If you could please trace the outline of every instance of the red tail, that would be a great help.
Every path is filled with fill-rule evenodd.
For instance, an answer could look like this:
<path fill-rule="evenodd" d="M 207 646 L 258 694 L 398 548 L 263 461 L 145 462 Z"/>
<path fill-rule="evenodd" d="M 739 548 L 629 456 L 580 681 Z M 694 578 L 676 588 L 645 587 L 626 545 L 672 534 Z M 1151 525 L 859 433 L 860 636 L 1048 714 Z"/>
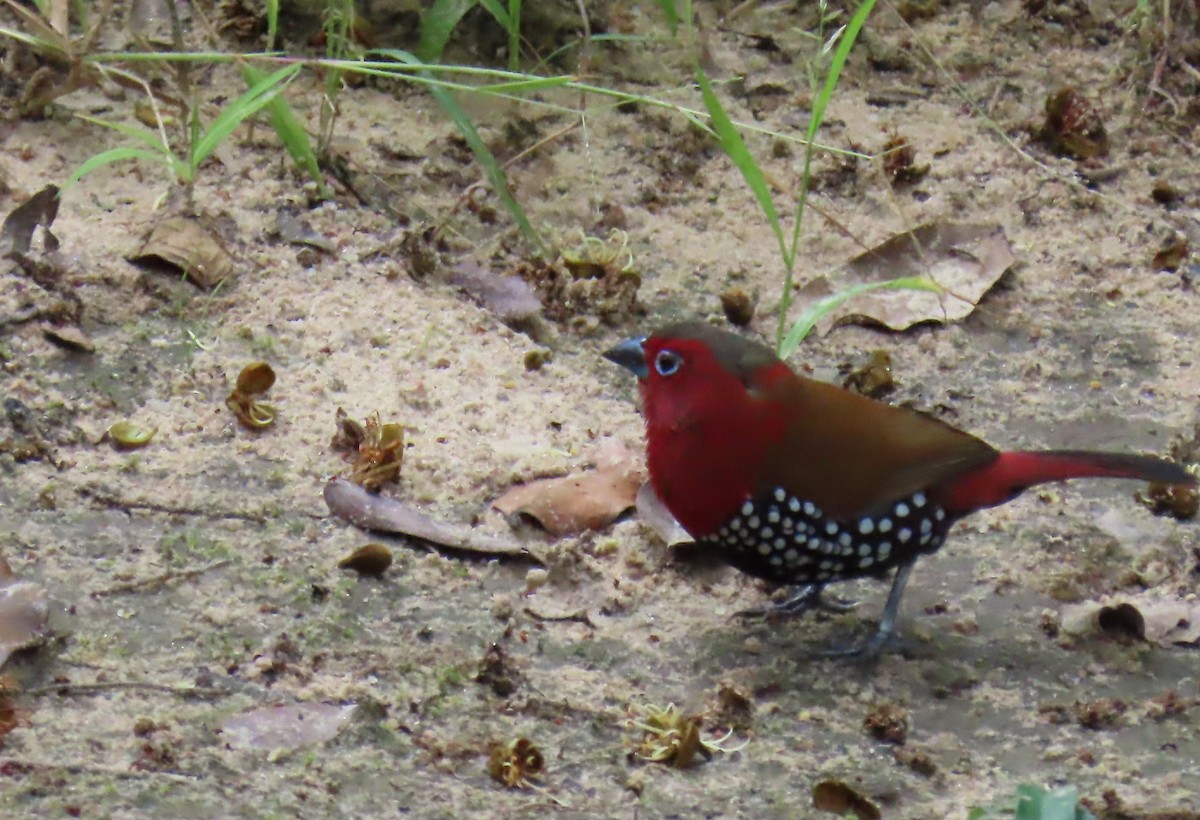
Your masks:
<path fill-rule="evenodd" d="M 1172 484 L 1195 484 L 1196 479 L 1177 464 L 1149 456 L 1078 451 L 1044 451 L 1040 452 L 1005 452 L 992 462 L 958 477 L 946 488 L 943 503 L 948 513 L 957 516 L 1007 502 L 1030 487 L 1038 484 L 1075 478 L 1102 477 L 1135 479 Z"/>

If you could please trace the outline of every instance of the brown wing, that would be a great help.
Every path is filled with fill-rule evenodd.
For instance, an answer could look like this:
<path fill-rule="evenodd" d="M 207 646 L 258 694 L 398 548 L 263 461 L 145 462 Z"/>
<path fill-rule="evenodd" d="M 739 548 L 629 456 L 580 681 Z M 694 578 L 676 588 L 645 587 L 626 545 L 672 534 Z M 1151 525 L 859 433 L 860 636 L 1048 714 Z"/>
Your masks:
<path fill-rule="evenodd" d="M 771 399 L 778 399 L 796 411 L 785 436 L 786 446 L 777 448 L 767 456 L 760 492 L 781 486 L 799 498 L 811 500 L 829 515 L 842 519 L 868 514 L 917 491 L 928 490 L 957 475 L 995 460 L 1000 453 L 983 441 L 917 411 L 887 405 L 828 384 L 798 377 L 770 384 Z"/>

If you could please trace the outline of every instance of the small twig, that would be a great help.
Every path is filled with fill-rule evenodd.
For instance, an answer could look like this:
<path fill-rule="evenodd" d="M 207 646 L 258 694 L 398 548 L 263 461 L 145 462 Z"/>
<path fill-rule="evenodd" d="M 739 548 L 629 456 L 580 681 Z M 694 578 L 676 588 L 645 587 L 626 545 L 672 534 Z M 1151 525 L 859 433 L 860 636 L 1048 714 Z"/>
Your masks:
<path fill-rule="evenodd" d="M 274 517 L 264 512 L 256 512 L 237 510 L 221 510 L 176 506 L 146 501 L 129 501 L 120 498 L 101 489 L 89 487 L 76 487 L 75 491 L 82 497 L 111 508 L 129 512 L 136 510 L 184 516 L 198 516 L 214 519 L 224 519 L 241 520 L 261 524 Z M 322 521 L 325 517 L 311 513 L 298 512 L 297 515 Z"/>
<path fill-rule="evenodd" d="M 25 690 L 22 694 L 35 697 L 49 694 L 68 695 L 82 695 L 103 694 L 111 691 L 128 690 L 147 691 L 173 695 L 181 697 L 206 699 L 224 697 L 231 694 L 228 690 L 189 686 L 174 686 L 149 682 L 130 681 L 76 684 L 69 683 L 57 684 Z"/>
<path fill-rule="evenodd" d="M 537 612 L 531 607 L 526 607 L 522 610 L 535 620 L 539 622 L 576 622 L 581 623 L 593 629 L 597 627 L 591 622 L 585 608 L 573 613 L 558 615 L 550 615 Z"/>
<path fill-rule="evenodd" d="M 223 559 L 204 566 L 186 570 L 174 571 L 169 571 L 153 577 L 137 580 L 113 586 L 90 593 L 91 598 L 99 598 L 122 593 L 147 589 L 171 582 L 190 579 L 214 570 L 229 566 L 232 562 L 228 559 Z"/>
<path fill-rule="evenodd" d="M 88 774 L 125 779 L 136 779 L 162 777 L 188 782 L 200 779 L 203 775 L 179 772 L 123 769 L 114 767 L 105 767 L 79 763 L 56 763 L 28 760 L 17 758 L 0 758 L 0 768 L 7 772 L 18 771 L 38 771 L 75 774 Z"/>

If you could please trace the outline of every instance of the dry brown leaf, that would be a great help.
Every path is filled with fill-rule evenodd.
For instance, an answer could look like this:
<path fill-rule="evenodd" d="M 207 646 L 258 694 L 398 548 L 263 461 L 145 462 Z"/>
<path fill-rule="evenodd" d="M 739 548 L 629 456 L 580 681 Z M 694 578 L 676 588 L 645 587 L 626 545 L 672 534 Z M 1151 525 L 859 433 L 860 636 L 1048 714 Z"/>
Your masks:
<path fill-rule="evenodd" d="M 12 653 L 35 644 L 45 628 L 49 612 L 49 596 L 45 589 L 36 583 L 18 580 L 6 560 L 0 557 L 0 667 L 4 664 Z"/>
<path fill-rule="evenodd" d="M 210 289 L 233 273 L 233 260 L 211 232 L 193 220 L 180 217 L 163 220 L 153 228 L 140 248 L 130 259 L 136 263 L 158 261 L 165 262 L 182 270 L 194 283 L 203 288 Z"/>
<path fill-rule="evenodd" d="M 221 739 L 228 747 L 238 749 L 291 749 L 327 741 L 336 736 L 349 721 L 355 709 L 355 704 L 298 703 L 289 705 L 258 708 L 226 719 L 220 726 Z"/>
<path fill-rule="evenodd" d="M 37 227 L 41 226 L 44 232 L 46 250 L 52 251 L 58 248 L 58 241 L 49 230 L 56 217 L 60 201 L 58 186 L 50 185 L 30 197 L 23 203 L 9 213 L 0 226 L 0 252 L 6 253 L 26 254 L 31 250 L 32 238 Z"/>
<path fill-rule="evenodd" d="M 997 225 L 929 223 L 893 237 L 850 261 L 832 276 L 818 276 L 801 290 L 795 303 L 798 311 L 835 292 L 863 284 L 917 276 L 927 277 L 944 289 L 946 293 L 898 289 L 881 289 L 856 296 L 818 321 L 816 327 L 822 335 L 842 323 L 877 324 L 898 332 L 925 321 L 952 322 L 968 317 L 982 297 L 1016 260 L 1003 228 Z"/>
<path fill-rule="evenodd" d="M 651 483 L 645 482 L 635 495 L 638 518 L 669 546 L 693 541 L 692 537 L 688 534 L 665 506 L 654 490 Z"/>
<path fill-rule="evenodd" d="M 550 533 L 557 536 L 570 535 L 603 528 L 635 505 L 638 490 L 645 478 L 644 470 L 632 452 L 623 449 L 620 453 L 604 458 L 594 470 L 557 478 L 542 479 L 512 488 L 493 503 L 494 507 L 506 516 L 519 514 L 531 517 Z"/>

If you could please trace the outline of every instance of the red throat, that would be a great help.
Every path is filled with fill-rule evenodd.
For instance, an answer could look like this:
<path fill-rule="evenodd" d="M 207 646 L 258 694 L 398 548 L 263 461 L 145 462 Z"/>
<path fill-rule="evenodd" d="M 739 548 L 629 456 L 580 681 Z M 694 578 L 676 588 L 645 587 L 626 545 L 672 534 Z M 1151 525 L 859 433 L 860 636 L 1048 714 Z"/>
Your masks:
<path fill-rule="evenodd" d="M 784 428 L 784 418 L 777 407 L 756 397 L 737 377 L 703 356 L 689 358 L 689 371 L 667 379 L 652 371 L 641 387 L 648 438 L 647 456 L 651 482 L 662 501 L 687 531 L 696 539 L 718 530 L 757 489 L 756 467 L 763 461 L 770 442 L 778 441 Z"/>

